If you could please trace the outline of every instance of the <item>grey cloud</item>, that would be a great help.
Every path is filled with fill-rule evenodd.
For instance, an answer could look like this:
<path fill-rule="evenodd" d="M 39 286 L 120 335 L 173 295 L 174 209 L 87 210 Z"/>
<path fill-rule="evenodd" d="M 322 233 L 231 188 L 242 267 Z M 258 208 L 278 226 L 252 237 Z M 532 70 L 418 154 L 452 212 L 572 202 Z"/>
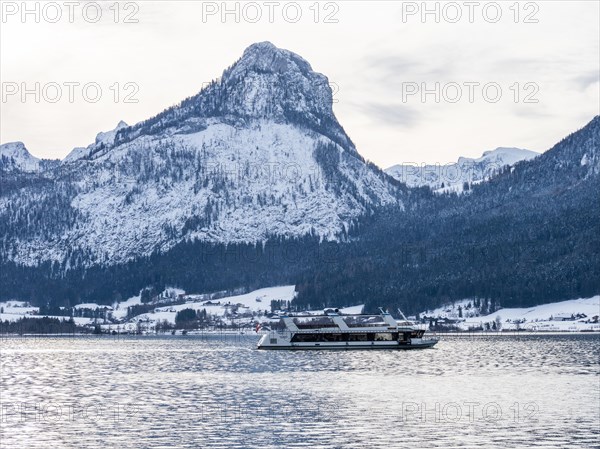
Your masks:
<path fill-rule="evenodd" d="M 579 90 L 584 91 L 590 86 L 596 83 L 600 83 L 600 72 L 596 71 L 592 71 L 573 78 L 572 82 L 576 85 Z"/>
<path fill-rule="evenodd" d="M 402 104 L 388 104 L 371 102 L 363 105 L 357 106 L 361 113 L 370 117 L 375 122 L 398 127 L 411 128 L 417 125 L 420 120 L 420 113 L 413 108 Z"/>
<path fill-rule="evenodd" d="M 544 110 L 538 106 L 530 105 L 519 105 L 512 108 L 512 111 L 515 116 L 526 118 L 535 119 L 546 119 L 554 117 L 554 115 Z"/>
<path fill-rule="evenodd" d="M 364 63 L 372 70 L 373 70 L 382 78 L 392 81 L 405 81 L 408 79 L 415 81 L 429 79 L 441 80 L 450 78 L 454 72 L 454 64 L 439 57 L 432 57 L 428 60 L 424 58 L 414 59 L 401 55 L 395 55 L 386 57 L 380 56 L 367 58 Z"/>

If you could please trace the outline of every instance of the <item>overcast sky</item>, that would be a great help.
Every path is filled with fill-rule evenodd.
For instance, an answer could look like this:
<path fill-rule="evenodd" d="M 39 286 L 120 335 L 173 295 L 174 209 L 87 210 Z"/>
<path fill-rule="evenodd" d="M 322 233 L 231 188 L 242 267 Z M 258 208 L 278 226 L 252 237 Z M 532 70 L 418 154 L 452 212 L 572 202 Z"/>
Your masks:
<path fill-rule="evenodd" d="M 73 147 L 89 145 L 99 131 L 113 129 L 121 119 L 133 125 L 194 94 L 236 60 L 250 43 L 266 40 L 297 53 L 310 62 L 313 68 L 329 77 L 335 92 L 334 111 L 362 155 L 383 167 L 404 162 L 444 163 L 500 146 L 514 146 L 544 152 L 563 137 L 581 127 L 600 112 L 600 14 L 598 1 L 521 2 L 516 9 L 511 2 L 481 2 L 471 8 L 463 2 L 447 3 L 427 2 L 428 8 L 439 8 L 439 24 L 434 13 L 422 17 L 422 2 L 321 2 L 316 9 L 311 2 L 239 3 L 239 14 L 221 15 L 221 2 L 168 1 L 104 2 L 98 22 L 96 6 L 53 4 L 40 3 L 39 19 L 34 13 L 22 17 L 21 2 L 2 2 L 0 69 L 2 90 L 0 142 L 23 141 L 33 156 L 62 159 Z M 35 91 L 39 82 L 39 103 L 32 92 L 22 99 L 22 87 Z M 61 88 L 62 97 L 56 101 L 57 85 Z M 103 92 L 95 103 L 97 85 Z M 431 91 L 423 99 L 422 88 Z"/>

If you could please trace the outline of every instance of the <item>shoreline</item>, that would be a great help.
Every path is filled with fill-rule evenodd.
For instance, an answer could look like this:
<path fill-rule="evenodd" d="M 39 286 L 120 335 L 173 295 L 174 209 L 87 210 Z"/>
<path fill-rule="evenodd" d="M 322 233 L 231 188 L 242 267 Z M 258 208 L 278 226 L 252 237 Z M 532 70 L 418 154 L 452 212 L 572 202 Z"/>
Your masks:
<path fill-rule="evenodd" d="M 175 334 L 167 333 L 144 333 L 140 334 L 130 333 L 103 333 L 99 334 L 75 332 L 76 333 L 0 333 L 0 340 L 3 338 L 16 338 L 20 337 L 31 338 L 59 337 L 96 338 L 104 338 L 108 337 L 117 338 L 125 337 L 164 338 L 162 337 L 176 338 L 180 337 L 193 338 L 208 336 L 249 337 L 258 339 L 265 333 L 243 332 L 232 330 L 206 330 L 202 331 L 190 331 L 184 335 L 180 332 Z M 554 336 L 577 335 L 589 335 L 600 336 L 600 331 L 534 331 L 529 330 L 525 331 L 468 332 L 427 332 L 432 337 L 503 337 L 526 336 Z"/>

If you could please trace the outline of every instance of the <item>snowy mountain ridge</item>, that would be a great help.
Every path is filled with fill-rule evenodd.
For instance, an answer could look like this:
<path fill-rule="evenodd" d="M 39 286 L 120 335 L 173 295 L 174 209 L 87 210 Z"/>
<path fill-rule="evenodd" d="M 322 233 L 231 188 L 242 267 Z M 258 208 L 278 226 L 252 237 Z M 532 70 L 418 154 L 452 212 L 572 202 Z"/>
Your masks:
<path fill-rule="evenodd" d="M 412 163 L 395 165 L 386 169 L 386 173 L 411 187 L 429 186 L 432 190 L 440 193 L 445 192 L 454 192 L 461 193 L 465 183 L 472 184 L 488 180 L 506 166 L 513 166 L 520 161 L 534 159 L 539 153 L 519 148 L 499 147 L 493 150 L 486 151 L 478 158 L 459 157 L 457 162 L 443 165 L 439 164 L 416 164 Z"/>
<path fill-rule="evenodd" d="M 38 171 L 41 160 L 31 155 L 23 143 L 24 142 L 11 142 L 0 145 L 0 163 L 2 164 L 1 168 L 5 170 L 19 170 L 27 172 Z"/>
<path fill-rule="evenodd" d="M 117 133 L 117 132 L 124 128 L 129 127 L 124 121 L 120 121 L 115 128 L 109 131 L 98 133 L 93 143 L 86 147 L 76 147 L 61 161 L 64 163 L 71 162 L 85 157 L 89 157 L 91 154 L 104 147 L 113 147 Z"/>

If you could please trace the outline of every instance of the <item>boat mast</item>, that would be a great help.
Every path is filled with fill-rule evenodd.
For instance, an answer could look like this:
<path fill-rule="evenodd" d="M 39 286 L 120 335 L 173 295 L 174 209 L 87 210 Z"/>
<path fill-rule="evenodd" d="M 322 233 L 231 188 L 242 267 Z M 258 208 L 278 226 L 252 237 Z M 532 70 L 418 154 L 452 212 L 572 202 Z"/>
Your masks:
<path fill-rule="evenodd" d="M 397 308 L 398 311 L 400 315 L 405 321 L 409 321 L 403 313 L 400 308 Z"/>

